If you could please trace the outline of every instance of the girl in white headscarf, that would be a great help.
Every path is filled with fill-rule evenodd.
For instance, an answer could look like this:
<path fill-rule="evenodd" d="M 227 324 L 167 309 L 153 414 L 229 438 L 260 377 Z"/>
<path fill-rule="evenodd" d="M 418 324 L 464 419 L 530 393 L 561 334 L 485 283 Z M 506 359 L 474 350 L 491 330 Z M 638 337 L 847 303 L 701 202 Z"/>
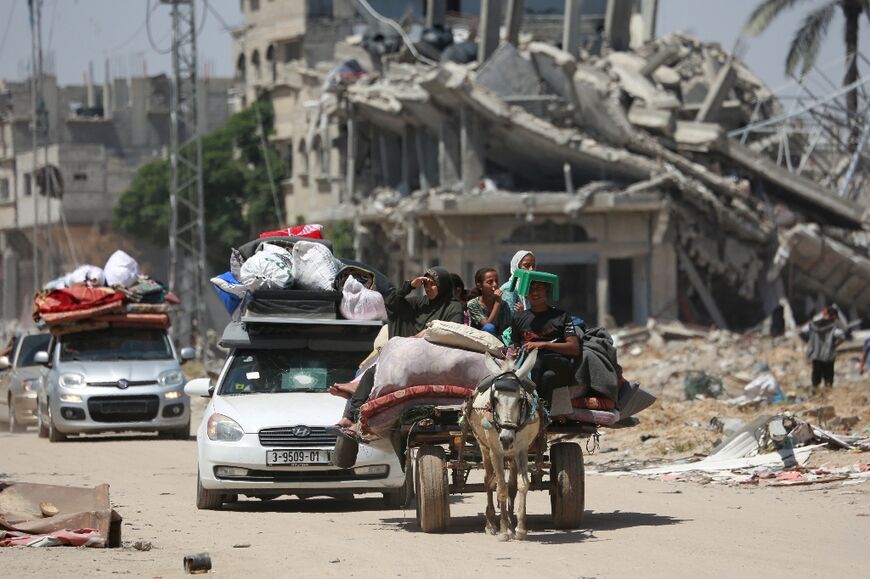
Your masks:
<path fill-rule="evenodd" d="M 501 286 L 503 306 L 507 306 L 511 313 L 522 311 L 528 308 L 529 306 L 526 298 L 518 295 L 515 290 L 515 286 L 517 281 L 515 274 L 518 269 L 529 270 L 535 271 L 536 267 L 536 260 L 534 254 L 528 250 L 520 250 L 514 254 L 510 262 L 510 277 L 506 283 Z"/>

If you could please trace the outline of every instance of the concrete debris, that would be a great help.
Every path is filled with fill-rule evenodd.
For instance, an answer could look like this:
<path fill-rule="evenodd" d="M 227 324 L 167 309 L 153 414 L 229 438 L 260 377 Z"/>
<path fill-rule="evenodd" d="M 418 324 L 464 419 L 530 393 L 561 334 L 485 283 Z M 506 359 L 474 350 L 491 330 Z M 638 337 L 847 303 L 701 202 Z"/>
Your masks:
<path fill-rule="evenodd" d="M 824 299 L 860 315 L 870 312 L 870 259 L 854 231 L 870 228 L 870 212 L 816 181 L 783 168 L 756 132 L 740 141 L 727 137 L 746 126 L 785 114 L 779 100 L 742 62 L 717 45 L 704 43 L 684 34 L 672 34 L 641 44 L 605 34 L 605 50 L 564 50 L 514 29 L 510 41 L 496 47 L 497 26 L 484 23 L 478 63 L 428 62 L 384 51 L 383 68 L 377 75 L 354 69 L 353 83 L 339 84 L 338 103 L 321 112 L 348 130 L 340 135 L 342 167 L 358 235 L 381 235 L 401 253 L 399 264 L 412 270 L 425 261 L 425 245 L 439 248 L 443 265 L 466 272 L 471 246 L 493 248 L 498 240 L 471 233 L 461 216 L 505 214 L 533 224 L 575 222 L 598 212 L 646 211 L 665 227 L 647 240 L 647 252 L 663 255 L 651 277 L 674 276 L 651 301 L 666 307 L 634 306 L 636 324 L 653 315 L 727 329 L 745 329 L 761 323 L 786 301 L 799 323 L 812 313 L 797 307 L 802 301 Z M 602 289 L 608 284 L 597 280 L 597 320 L 607 321 L 615 308 Z M 447 30 L 430 29 L 431 46 L 443 55 L 450 46 Z M 364 256 L 390 271 L 396 255 Z M 568 242 L 592 242 L 588 235 Z M 312 126 L 327 126 L 320 118 Z"/>

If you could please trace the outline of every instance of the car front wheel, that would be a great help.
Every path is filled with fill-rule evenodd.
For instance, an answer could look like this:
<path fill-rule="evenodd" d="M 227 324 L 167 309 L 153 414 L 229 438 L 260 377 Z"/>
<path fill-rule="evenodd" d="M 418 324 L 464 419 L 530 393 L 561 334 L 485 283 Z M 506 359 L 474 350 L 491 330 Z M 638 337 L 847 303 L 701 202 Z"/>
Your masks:
<path fill-rule="evenodd" d="M 26 426 L 19 424 L 16 418 L 16 410 L 13 402 L 10 395 L 8 402 L 9 420 L 8 419 L 9 431 L 11 433 L 19 433 L 26 432 Z"/>
<path fill-rule="evenodd" d="M 67 440 L 67 435 L 57 430 L 53 420 L 50 407 L 48 409 L 48 419 L 49 423 L 48 428 L 48 437 L 50 442 L 62 442 Z"/>
<path fill-rule="evenodd" d="M 44 420 L 43 419 L 43 415 L 42 408 L 38 407 L 37 411 L 38 425 L 38 436 L 41 438 L 48 438 L 49 434 L 49 429 Z"/>
<path fill-rule="evenodd" d="M 237 495 L 221 493 L 222 492 L 206 489 L 202 485 L 199 470 L 197 472 L 197 482 L 196 505 L 199 510 L 221 510 L 224 502 L 235 502 Z"/>

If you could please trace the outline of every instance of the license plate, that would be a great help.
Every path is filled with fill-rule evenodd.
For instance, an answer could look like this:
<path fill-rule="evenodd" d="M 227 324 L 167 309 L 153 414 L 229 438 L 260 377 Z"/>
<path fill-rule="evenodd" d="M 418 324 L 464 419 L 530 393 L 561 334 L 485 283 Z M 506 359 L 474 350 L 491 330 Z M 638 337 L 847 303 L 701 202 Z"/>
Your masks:
<path fill-rule="evenodd" d="M 328 450 L 304 449 L 279 449 L 266 451 L 266 463 L 268 466 L 277 465 L 312 465 L 329 464 L 331 460 L 332 451 Z"/>

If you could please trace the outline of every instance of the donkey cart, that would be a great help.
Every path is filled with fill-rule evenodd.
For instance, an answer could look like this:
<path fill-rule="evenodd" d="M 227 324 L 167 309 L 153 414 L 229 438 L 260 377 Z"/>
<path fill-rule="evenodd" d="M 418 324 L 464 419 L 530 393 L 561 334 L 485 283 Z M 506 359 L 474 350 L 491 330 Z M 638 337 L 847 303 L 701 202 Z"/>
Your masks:
<path fill-rule="evenodd" d="M 481 448 L 464 422 L 460 421 L 462 406 L 437 406 L 432 417 L 402 427 L 402 436 L 406 446 L 406 469 L 408 484 L 413 483 L 416 496 L 416 518 L 421 529 L 428 534 L 446 531 L 450 518 L 449 495 L 486 492 L 485 483 L 468 483 L 470 472 L 484 469 Z M 576 441 L 595 435 L 598 429 L 594 424 L 572 422 L 563 424 L 553 423 L 542 429 L 529 448 L 529 490 L 547 490 L 550 494 L 553 525 L 560 529 L 576 529 L 581 523 L 584 510 L 585 483 L 582 446 Z M 512 498 L 517 492 L 513 485 L 509 491 Z"/>

